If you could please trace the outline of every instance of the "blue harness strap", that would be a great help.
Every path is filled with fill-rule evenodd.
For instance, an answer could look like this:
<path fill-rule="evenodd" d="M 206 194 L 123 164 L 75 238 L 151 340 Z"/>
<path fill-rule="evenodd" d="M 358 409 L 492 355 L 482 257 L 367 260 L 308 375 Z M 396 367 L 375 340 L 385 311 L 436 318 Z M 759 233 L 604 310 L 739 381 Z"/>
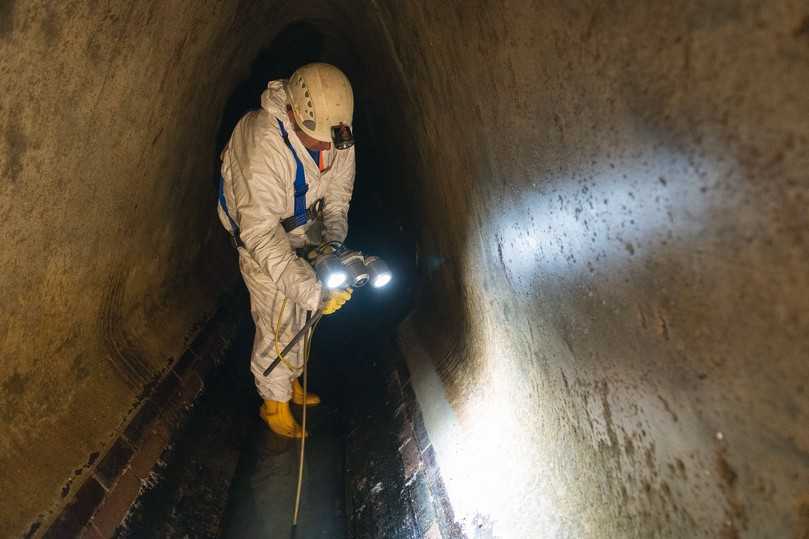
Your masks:
<path fill-rule="evenodd" d="M 294 185 L 294 212 L 292 216 L 283 220 L 282 225 L 287 232 L 305 224 L 315 217 L 319 210 L 316 202 L 311 210 L 307 210 L 306 203 L 306 195 L 309 188 L 306 182 L 304 167 L 289 140 L 287 132 L 282 122 L 278 120 L 281 136 L 292 154 L 296 164 L 296 169 Z M 224 192 L 224 178 L 220 176 L 219 192 L 218 201 L 228 219 L 231 226 L 231 234 L 237 247 L 243 246 L 239 234 L 239 228 L 229 211 Z"/>
<path fill-rule="evenodd" d="M 283 140 L 291 152 L 296 164 L 296 170 L 294 186 L 294 212 L 292 218 L 288 221 L 291 221 L 289 230 L 304 225 L 308 222 L 308 217 L 306 203 L 306 195 L 309 187 L 306 182 L 305 173 L 303 165 L 289 140 L 288 134 L 281 120 L 279 118 L 278 123 Z"/>
<path fill-rule="evenodd" d="M 220 175 L 219 194 L 218 201 L 229 221 L 231 226 L 231 234 L 235 241 L 237 246 L 241 246 L 241 241 L 239 235 L 239 227 L 231 216 L 228 209 L 224 191 L 224 178 Z"/>

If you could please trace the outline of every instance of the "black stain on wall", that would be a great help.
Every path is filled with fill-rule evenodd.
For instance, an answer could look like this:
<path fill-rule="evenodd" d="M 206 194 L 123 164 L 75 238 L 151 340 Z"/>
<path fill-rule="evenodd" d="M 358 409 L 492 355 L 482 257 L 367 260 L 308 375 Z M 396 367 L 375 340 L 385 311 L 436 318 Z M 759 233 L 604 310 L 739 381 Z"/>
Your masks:
<path fill-rule="evenodd" d="M 11 422 L 15 418 L 21 407 L 22 400 L 30 381 L 30 377 L 15 371 L 9 378 L 0 384 L 0 416 L 3 420 Z"/>
<path fill-rule="evenodd" d="M 798 27 L 795 32 L 795 37 L 809 39 L 809 15 L 807 15 L 802 21 Z"/>
<path fill-rule="evenodd" d="M 16 117 L 12 116 L 6 127 L 4 136 L 7 147 L 7 152 L 6 163 L 3 172 L 3 177 L 13 182 L 18 179 L 24 167 L 22 158 L 28 147 L 28 140 L 20 123 Z M 0 7 L 0 20 L 2 22 L 4 15 Z M 3 34 L 2 26 L 4 23 L 0 22 L 0 36 Z"/>
<path fill-rule="evenodd" d="M 35 533 L 38 531 L 42 524 L 41 520 L 36 520 L 38 521 L 33 522 L 24 536 L 23 535 L 24 539 L 28 539 L 34 537 Z"/>
<path fill-rule="evenodd" d="M 29 381 L 27 377 L 22 376 L 19 372 L 15 372 L 6 380 L 2 384 L 3 393 L 15 396 L 20 396 L 24 394 L 27 385 Z"/>
<path fill-rule="evenodd" d="M 13 22 L 15 7 L 15 0 L 4 0 L 0 2 L 0 39 L 10 36 L 14 28 Z"/>
<path fill-rule="evenodd" d="M 49 47 L 55 46 L 58 41 L 60 32 L 60 28 L 57 15 L 54 10 L 55 8 L 51 5 L 44 10 L 42 21 L 42 26 L 41 26 L 45 42 Z"/>

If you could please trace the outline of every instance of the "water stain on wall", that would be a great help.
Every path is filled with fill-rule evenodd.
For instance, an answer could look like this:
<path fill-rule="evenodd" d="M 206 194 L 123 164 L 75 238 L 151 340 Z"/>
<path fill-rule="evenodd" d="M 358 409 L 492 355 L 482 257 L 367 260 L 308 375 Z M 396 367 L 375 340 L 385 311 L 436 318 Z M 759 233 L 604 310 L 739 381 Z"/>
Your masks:
<path fill-rule="evenodd" d="M 13 33 L 14 27 L 15 0 L 8 0 L 0 3 L 0 39 L 8 37 Z"/>
<path fill-rule="evenodd" d="M 16 114 L 12 113 L 6 126 L 4 135 L 5 143 L 7 147 L 3 172 L 3 177 L 13 182 L 17 181 L 23 170 L 24 157 L 28 147 L 28 139 L 20 121 Z M 0 20 L 2 20 L 2 14 L 0 14 Z"/>

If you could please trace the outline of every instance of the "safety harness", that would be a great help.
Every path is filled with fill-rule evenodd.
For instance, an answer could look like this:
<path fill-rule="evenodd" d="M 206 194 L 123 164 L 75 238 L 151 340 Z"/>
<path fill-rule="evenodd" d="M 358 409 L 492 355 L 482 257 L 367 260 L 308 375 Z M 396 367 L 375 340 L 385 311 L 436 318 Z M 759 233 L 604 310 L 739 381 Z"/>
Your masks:
<path fill-rule="evenodd" d="M 287 132 L 281 120 L 277 119 L 282 138 L 292 154 L 296 164 L 296 174 L 294 184 L 294 208 L 293 215 L 281 221 L 282 226 L 288 232 L 306 224 L 311 221 L 317 219 L 322 207 L 323 202 L 322 199 L 317 200 L 311 207 L 306 208 L 306 197 L 309 187 L 306 182 L 304 166 L 301 161 L 290 142 Z"/>
<path fill-rule="evenodd" d="M 219 204 L 230 222 L 231 228 L 230 232 L 235 246 L 236 248 L 243 247 L 244 245 L 240 238 L 238 225 L 231 216 L 228 209 L 224 191 L 224 179 L 220 174 L 219 195 Z"/>
<path fill-rule="evenodd" d="M 304 166 L 290 142 L 287 132 L 281 120 L 277 119 L 282 138 L 290 151 L 295 161 L 296 167 L 294 186 L 294 206 L 293 215 L 280 221 L 286 233 L 317 219 L 322 211 L 323 199 L 318 199 L 307 209 L 306 204 L 306 197 L 309 187 L 306 182 Z M 219 197 L 219 203 L 228 219 L 231 226 L 231 232 L 236 248 L 245 246 L 239 237 L 239 227 L 229 212 L 224 192 L 224 178 L 220 176 Z"/>

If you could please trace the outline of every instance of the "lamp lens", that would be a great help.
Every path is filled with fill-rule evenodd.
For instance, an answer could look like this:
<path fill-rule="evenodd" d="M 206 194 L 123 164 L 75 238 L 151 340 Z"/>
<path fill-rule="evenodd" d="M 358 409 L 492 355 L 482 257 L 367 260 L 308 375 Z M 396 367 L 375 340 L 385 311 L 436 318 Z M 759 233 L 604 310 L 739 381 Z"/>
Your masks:
<path fill-rule="evenodd" d="M 345 272 L 333 272 L 327 277 L 326 284 L 329 289 L 333 289 L 341 286 L 346 282 L 347 276 Z"/>
<path fill-rule="evenodd" d="M 384 273 L 378 274 L 374 280 L 373 285 L 376 288 L 384 287 L 386 285 L 391 281 L 392 277 L 391 273 L 386 272 Z"/>

